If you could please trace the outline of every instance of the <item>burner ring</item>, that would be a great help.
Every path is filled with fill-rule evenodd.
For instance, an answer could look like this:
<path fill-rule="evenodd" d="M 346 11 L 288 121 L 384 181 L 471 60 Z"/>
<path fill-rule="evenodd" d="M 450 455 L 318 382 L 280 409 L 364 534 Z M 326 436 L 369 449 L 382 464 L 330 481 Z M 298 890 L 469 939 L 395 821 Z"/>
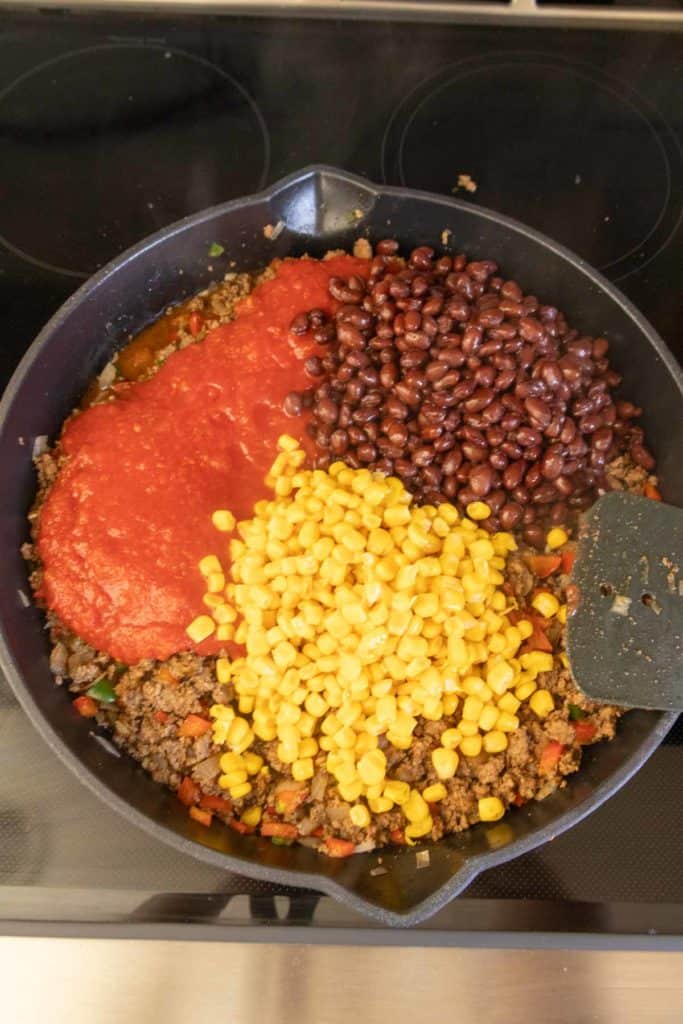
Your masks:
<path fill-rule="evenodd" d="M 451 157 L 450 184 L 466 171 L 483 186 L 475 200 L 531 225 L 574 249 L 616 282 L 642 269 L 668 245 L 683 219 L 683 158 L 678 140 L 660 113 L 628 86 L 591 68 L 541 53 L 520 50 L 515 54 L 492 53 L 449 65 L 416 86 L 395 109 L 386 128 L 382 144 L 381 162 L 384 181 L 447 192 L 451 189 L 439 167 L 432 177 L 416 166 L 422 143 L 434 158 L 453 151 L 453 140 L 435 131 L 440 119 L 459 132 L 455 163 Z M 636 168 L 636 215 L 623 219 L 620 204 L 627 205 L 622 170 L 605 161 L 605 152 L 574 152 L 571 142 L 587 130 L 584 122 L 567 126 L 561 115 L 572 103 L 586 110 L 589 128 L 611 131 L 611 143 L 626 154 L 639 147 L 646 156 Z M 541 141 L 530 136 L 536 157 L 546 157 L 556 176 L 544 181 L 542 170 L 536 193 L 530 191 L 539 181 L 525 156 L 528 147 L 519 123 L 526 103 L 550 136 L 546 152 Z M 583 202 L 601 201 L 600 219 L 585 216 L 577 192 L 558 192 L 557 185 L 570 167 L 579 165 L 593 175 Z M 496 104 L 499 96 L 512 88 L 518 89 L 514 105 Z M 549 210 L 542 205 L 545 193 L 556 200 Z M 573 212 L 563 218 L 560 205 L 567 201 Z M 582 182 L 582 175 L 572 174 L 575 190 Z M 501 160 L 495 143 L 508 153 Z M 553 94 L 550 103 L 544 102 L 545 93 Z M 478 100 L 482 101 L 483 114 L 478 113 Z M 609 223 L 610 231 L 597 231 Z M 533 127 L 532 114 L 526 129 Z M 508 128 L 515 137 L 505 136 Z"/>
<path fill-rule="evenodd" d="M 144 236 L 205 207 L 261 189 L 267 182 L 270 163 L 270 138 L 262 112 L 245 88 L 231 74 L 201 56 L 164 45 L 121 41 L 64 52 L 25 71 L 0 91 L 0 156 L 3 166 L 3 190 L 0 202 L 0 244 L 20 258 L 40 268 L 81 280 Z M 179 132 L 187 131 L 188 160 L 179 160 Z M 27 226 L 41 237 L 40 245 L 23 239 Z M 161 158 L 158 178 L 144 164 Z M 48 168 L 35 152 L 38 145 L 47 151 Z M 67 94 L 70 110 L 59 100 Z M 238 141 L 229 149 L 231 132 Z M 69 90 L 74 81 L 85 88 Z M 106 91 L 98 84 L 106 79 Z"/>

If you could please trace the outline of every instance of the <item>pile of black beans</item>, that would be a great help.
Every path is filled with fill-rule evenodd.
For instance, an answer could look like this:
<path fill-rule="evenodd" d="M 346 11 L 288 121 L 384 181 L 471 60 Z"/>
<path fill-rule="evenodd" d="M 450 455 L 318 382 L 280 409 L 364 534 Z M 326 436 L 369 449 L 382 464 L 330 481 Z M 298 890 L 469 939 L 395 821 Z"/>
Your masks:
<path fill-rule="evenodd" d="M 452 502 L 462 507 L 475 500 L 484 500 L 493 510 L 487 529 L 519 529 L 529 543 L 542 546 L 547 523 L 565 523 L 592 503 L 605 482 L 605 466 L 618 455 L 628 452 L 635 464 L 652 471 L 655 461 L 644 445 L 642 428 L 634 423 L 641 409 L 612 395 L 621 378 L 609 365 L 607 339 L 586 337 L 570 327 L 563 313 L 500 276 L 495 261 L 436 255 L 432 248 L 420 245 L 403 261 L 394 240 L 378 242 L 367 282 L 363 277 L 332 278 L 328 287 L 337 309 L 331 318 L 320 310 L 303 311 L 290 324 L 294 334 L 310 334 L 325 349 L 305 362 L 316 387 L 287 395 L 283 407 L 294 416 L 310 408 L 309 430 L 318 451 L 316 465 L 325 469 L 334 459 L 399 477 L 421 503 Z"/>

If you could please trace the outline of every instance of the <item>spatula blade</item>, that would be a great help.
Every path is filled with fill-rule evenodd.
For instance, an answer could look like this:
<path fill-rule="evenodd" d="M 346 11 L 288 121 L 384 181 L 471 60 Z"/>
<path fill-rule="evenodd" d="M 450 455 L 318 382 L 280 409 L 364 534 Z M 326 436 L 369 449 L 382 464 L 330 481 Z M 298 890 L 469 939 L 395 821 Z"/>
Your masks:
<path fill-rule="evenodd" d="M 572 580 L 579 589 L 578 607 L 567 623 L 567 650 L 573 675 L 580 688 L 589 698 L 626 707 L 683 711 L 683 511 L 656 501 L 622 492 L 610 492 L 599 499 L 581 519 L 577 553 Z"/>

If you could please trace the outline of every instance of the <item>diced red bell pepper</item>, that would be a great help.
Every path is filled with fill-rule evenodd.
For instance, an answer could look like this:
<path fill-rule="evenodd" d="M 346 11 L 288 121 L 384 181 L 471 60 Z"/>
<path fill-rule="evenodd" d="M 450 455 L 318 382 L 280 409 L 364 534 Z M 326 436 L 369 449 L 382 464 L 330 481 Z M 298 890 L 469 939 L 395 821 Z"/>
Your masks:
<path fill-rule="evenodd" d="M 159 723 L 164 724 L 168 721 L 169 715 L 168 713 L 162 710 L 156 710 L 153 715 L 154 719 Z"/>
<path fill-rule="evenodd" d="M 546 745 L 541 754 L 539 764 L 539 772 L 542 774 L 548 774 L 555 768 L 564 750 L 564 745 L 556 741 L 549 741 Z"/>
<path fill-rule="evenodd" d="M 199 787 L 192 778 L 186 776 L 182 780 L 177 791 L 177 796 L 180 801 L 188 807 L 197 803 L 201 795 Z"/>
<path fill-rule="evenodd" d="M 404 845 L 406 842 L 404 829 L 395 829 L 390 832 L 390 838 L 392 843 L 398 845 Z"/>
<path fill-rule="evenodd" d="M 578 720 L 573 723 L 576 739 L 579 744 L 588 744 L 593 740 L 597 731 L 596 725 L 592 722 L 588 720 Z"/>
<path fill-rule="evenodd" d="M 568 575 L 571 573 L 576 559 L 576 551 L 573 549 L 567 549 L 563 551 L 561 557 L 562 561 L 561 563 L 562 573 Z"/>
<path fill-rule="evenodd" d="M 529 613 L 523 617 L 526 617 L 533 627 L 533 633 L 527 638 L 522 647 L 520 653 L 527 653 L 533 651 L 542 651 L 551 653 L 553 649 L 552 645 L 545 631 L 547 620 L 541 616 Z"/>
<path fill-rule="evenodd" d="M 520 793 L 516 793 L 512 801 L 517 807 L 523 806 L 527 801 L 522 797 Z"/>
<path fill-rule="evenodd" d="M 95 717 L 98 710 L 98 706 L 95 700 L 86 695 L 81 695 L 74 699 L 72 703 L 75 708 L 81 716 L 88 718 Z"/>
<path fill-rule="evenodd" d="M 240 834 L 247 835 L 252 835 L 255 831 L 255 827 L 247 825 L 247 824 L 237 819 L 232 819 L 227 822 L 229 827 Z"/>
<path fill-rule="evenodd" d="M 284 815 L 290 814 L 308 799 L 308 789 L 287 790 L 283 790 L 277 793 L 276 798 L 275 809 L 277 814 Z"/>
<path fill-rule="evenodd" d="M 298 837 L 298 830 L 296 826 L 292 824 L 280 822 L 264 822 L 261 826 L 261 833 L 263 836 L 276 837 L 286 839 L 294 839 Z"/>
<path fill-rule="evenodd" d="M 188 325 L 190 333 L 194 336 L 197 336 L 200 332 L 204 323 L 204 318 L 201 313 L 195 311 L 190 314 Z"/>
<path fill-rule="evenodd" d="M 212 822 L 212 815 L 209 811 L 203 810 L 194 805 L 189 807 L 189 816 L 205 827 L 209 827 Z"/>
<path fill-rule="evenodd" d="M 179 727 L 178 735 L 181 737 L 198 738 L 205 734 L 211 727 L 211 721 L 195 714 L 188 714 Z"/>
<path fill-rule="evenodd" d="M 329 857 L 338 858 L 344 858 L 352 855 L 355 851 L 355 844 L 349 841 L 333 837 L 328 837 L 322 845 L 322 849 Z"/>
<path fill-rule="evenodd" d="M 662 496 L 657 487 L 649 483 L 644 486 L 644 496 L 653 500 L 662 502 Z"/>
<path fill-rule="evenodd" d="M 560 568 L 562 560 L 561 555 L 545 554 L 538 554 L 529 557 L 528 562 L 531 571 L 538 579 L 545 579 L 554 573 Z"/>
<path fill-rule="evenodd" d="M 322 826 L 318 826 L 311 834 L 314 838 L 322 838 L 324 834 L 324 829 Z"/>
<path fill-rule="evenodd" d="M 199 802 L 199 806 L 205 810 L 216 812 L 225 815 L 232 813 L 232 801 L 216 795 L 202 793 Z"/>

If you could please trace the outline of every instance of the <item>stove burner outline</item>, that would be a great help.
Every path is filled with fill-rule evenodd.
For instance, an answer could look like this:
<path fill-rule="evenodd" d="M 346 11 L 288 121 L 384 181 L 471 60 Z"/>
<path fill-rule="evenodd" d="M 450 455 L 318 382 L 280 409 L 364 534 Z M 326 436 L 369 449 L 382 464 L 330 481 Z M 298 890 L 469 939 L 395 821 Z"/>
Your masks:
<path fill-rule="evenodd" d="M 641 271 L 671 242 L 683 220 L 683 150 L 676 135 L 662 114 L 629 86 L 612 76 L 596 74 L 592 67 L 560 58 L 546 52 L 518 51 L 501 53 L 494 52 L 470 58 L 445 66 L 413 87 L 393 111 L 384 132 L 381 145 L 381 169 L 383 181 L 390 184 L 390 164 L 395 163 L 401 186 L 407 186 L 404 160 L 407 137 L 422 108 L 440 92 L 463 79 L 495 69 L 523 67 L 546 68 L 568 72 L 584 82 L 589 82 L 621 103 L 645 125 L 660 154 L 666 183 L 664 198 L 655 221 L 645 236 L 618 257 L 597 267 L 615 282 Z M 642 250 L 659 229 L 672 204 L 676 204 L 665 236 L 653 251 L 635 265 L 630 257 Z M 400 129 L 400 134 L 393 156 L 391 134 Z M 682 186 L 674 188 L 673 181 L 676 172 Z M 663 138 L 668 141 L 670 148 L 668 153 Z M 461 169 L 474 174 L 473 168 Z M 678 167 L 672 168 L 672 156 Z M 627 268 L 619 273 L 625 263 Z"/>
<path fill-rule="evenodd" d="M 256 122 L 263 147 L 263 165 L 260 176 L 252 191 L 256 192 L 264 187 L 268 179 L 271 157 L 270 135 L 264 117 L 255 101 L 241 83 L 222 68 L 203 57 L 174 47 L 159 43 L 131 40 L 119 42 L 110 42 L 68 51 L 46 60 L 23 72 L 0 91 L 0 104 L 15 90 L 27 80 L 51 67 L 84 55 L 104 51 L 144 50 L 160 52 L 167 58 L 179 57 L 193 62 L 213 71 L 232 86 L 246 103 Z M 86 280 L 101 267 L 88 271 L 80 271 L 44 260 L 33 255 L 14 243 L 0 231 L 0 244 L 15 255 L 36 267 L 80 280 Z M 129 244 L 136 244 L 134 239 Z M 116 253 L 109 258 L 116 258 Z"/>

